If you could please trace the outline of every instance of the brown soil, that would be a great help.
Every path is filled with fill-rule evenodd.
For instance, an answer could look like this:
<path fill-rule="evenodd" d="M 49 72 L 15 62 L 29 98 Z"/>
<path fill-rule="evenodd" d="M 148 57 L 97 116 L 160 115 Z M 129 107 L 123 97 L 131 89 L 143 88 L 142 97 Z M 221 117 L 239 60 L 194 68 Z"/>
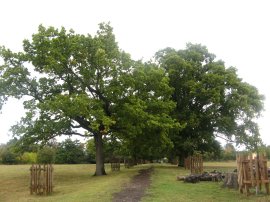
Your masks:
<path fill-rule="evenodd" d="M 132 181 L 128 184 L 124 186 L 122 191 L 114 195 L 113 202 L 138 202 L 145 194 L 145 190 L 149 187 L 151 180 L 150 182 L 150 177 L 153 170 L 152 166 L 151 168 L 147 169 L 139 170 L 139 174 L 133 177 Z"/>

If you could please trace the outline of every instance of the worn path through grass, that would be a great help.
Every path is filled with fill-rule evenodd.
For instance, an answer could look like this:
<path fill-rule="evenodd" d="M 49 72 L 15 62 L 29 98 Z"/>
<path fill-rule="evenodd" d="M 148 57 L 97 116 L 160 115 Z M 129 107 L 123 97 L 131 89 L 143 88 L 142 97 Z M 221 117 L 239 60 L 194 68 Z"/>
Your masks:
<path fill-rule="evenodd" d="M 130 183 L 126 184 L 120 192 L 115 194 L 113 200 L 113 202 L 136 202 L 141 200 L 141 199 L 144 195 L 146 190 L 150 185 L 150 178 L 151 174 L 153 171 L 153 167 L 151 166 L 150 168 L 144 169 L 139 170 L 139 174 L 134 176 Z"/>

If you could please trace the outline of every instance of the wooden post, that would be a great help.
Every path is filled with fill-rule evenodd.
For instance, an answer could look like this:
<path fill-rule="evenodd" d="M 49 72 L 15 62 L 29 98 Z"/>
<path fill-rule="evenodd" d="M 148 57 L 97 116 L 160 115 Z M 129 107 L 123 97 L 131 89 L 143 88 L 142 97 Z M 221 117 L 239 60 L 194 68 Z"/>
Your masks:
<path fill-rule="evenodd" d="M 33 164 L 30 168 L 30 192 L 31 196 L 33 193 L 33 185 L 32 187 L 33 181 Z"/>

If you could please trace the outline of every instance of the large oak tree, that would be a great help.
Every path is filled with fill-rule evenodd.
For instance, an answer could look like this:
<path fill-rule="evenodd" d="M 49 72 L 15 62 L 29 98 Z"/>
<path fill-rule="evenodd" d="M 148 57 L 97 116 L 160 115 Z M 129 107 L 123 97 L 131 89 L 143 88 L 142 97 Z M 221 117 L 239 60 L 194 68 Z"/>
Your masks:
<path fill-rule="evenodd" d="M 181 157 L 181 163 L 185 156 L 195 151 L 209 150 L 214 143 L 216 137 L 221 137 L 225 139 L 249 146 L 255 146 L 260 139 L 258 126 L 256 120 L 260 115 L 263 108 L 263 97 L 254 86 L 242 81 L 242 79 L 238 77 L 236 69 L 232 67 L 226 68 L 224 62 L 215 60 L 215 55 L 208 52 L 206 46 L 188 43 L 185 50 L 177 50 L 169 48 L 160 51 L 155 55 L 161 67 L 165 69 L 170 79 L 170 86 L 174 88 L 172 95 L 172 100 L 178 104 L 172 116 L 178 120 L 181 124 L 187 126 L 182 130 L 171 134 L 171 138 L 174 144 L 174 154 Z"/>
<path fill-rule="evenodd" d="M 105 175 L 103 149 L 103 136 L 113 135 L 121 139 L 136 140 L 136 135 L 143 135 L 146 128 L 150 131 L 156 131 L 147 141 L 157 138 L 168 139 L 168 129 L 179 126 L 168 114 L 174 109 L 175 105 L 170 99 L 172 89 L 168 86 L 169 82 L 163 70 L 152 64 L 146 64 L 131 60 L 128 54 L 120 50 L 117 44 L 111 27 L 107 24 L 100 24 L 100 28 L 95 36 L 76 34 L 73 30 L 67 31 L 63 28 L 59 30 L 52 27 L 47 28 L 39 26 L 38 33 L 34 34 L 31 40 L 24 40 L 22 52 L 15 53 L 4 47 L 0 48 L 0 54 L 5 61 L 0 70 L 0 105 L 4 104 L 9 97 L 25 98 L 24 106 L 26 113 L 19 124 L 13 127 L 14 134 L 22 136 L 22 143 L 45 142 L 57 136 L 66 135 L 77 135 L 94 138 L 96 153 L 96 175 Z"/>

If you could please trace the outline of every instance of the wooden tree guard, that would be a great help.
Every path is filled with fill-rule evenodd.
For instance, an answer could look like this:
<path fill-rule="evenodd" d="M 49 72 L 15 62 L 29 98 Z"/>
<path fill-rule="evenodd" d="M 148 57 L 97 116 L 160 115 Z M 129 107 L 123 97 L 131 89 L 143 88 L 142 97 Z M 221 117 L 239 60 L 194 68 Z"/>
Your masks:
<path fill-rule="evenodd" d="M 268 174 L 267 163 L 267 159 L 265 155 L 259 154 L 261 155 L 253 157 L 250 153 L 250 155 L 237 155 L 237 165 L 238 177 L 239 191 L 248 195 L 250 194 L 250 190 L 248 190 L 252 187 L 256 187 L 256 192 L 257 192 L 259 188 L 260 192 L 261 190 L 262 185 L 264 185 L 266 190 L 266 193 L 269 194 L 269 183 Z"/>
<path fill-rule="evenodd" d="M 203 162 L 202 155 L 198 154 L 195 155 L 191 156 L 190 156 L 185 159 L 185 169 L 190 169 L 192 175 L 193 174 L 199 174 L 203 173 Z"/>
<path fill-rule="evenodd" d="M 111 160 L 111 170 L 114 171 L 120 171 L 120 159 L 114 158 L 112 159 Z"/>
<path fill-rule="evenodd" d="M 135 161 L 133 159 L 129 158 L 125 158 L 124 160 L 124 164 L 125 168 L 129 168 L 135 165 Z"/>
<path fill-rule="evenodd" d="M 184 164 L 184 168 L 189 170 L 190 168 L 190 161 L 191 157 L 190 156 L 186 158 L 185 157 Z"/>
<path fill-rule="evenodd" d="M 33 164 L 30 168 L 30 193 L 31 195 L 34 193 L 41 195 L 44 194 L 46 195 L 53 192 L 53 174 L 52 176 L 53 171 L 53 167 L 51 164 L 47 165 L 35 165 Z"/>

